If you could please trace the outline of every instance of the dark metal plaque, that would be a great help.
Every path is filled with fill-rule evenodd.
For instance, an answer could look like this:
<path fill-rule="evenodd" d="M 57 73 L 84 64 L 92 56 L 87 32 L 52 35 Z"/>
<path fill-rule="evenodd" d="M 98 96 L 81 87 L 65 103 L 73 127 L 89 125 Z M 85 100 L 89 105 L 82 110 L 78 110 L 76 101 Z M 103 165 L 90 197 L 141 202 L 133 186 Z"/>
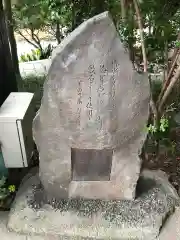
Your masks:
<path fill-rule="evenodd" d="M 98 150 L 92 149 L 77 149 L 73 148 L 72 150 L 71 148 L 71 156 L 72 176 L 72 180 L 77 181 L 109 181 L 110 179 L 111 168 L 112 162 L 112 157 L 113 151 L 109 149 Z"/>

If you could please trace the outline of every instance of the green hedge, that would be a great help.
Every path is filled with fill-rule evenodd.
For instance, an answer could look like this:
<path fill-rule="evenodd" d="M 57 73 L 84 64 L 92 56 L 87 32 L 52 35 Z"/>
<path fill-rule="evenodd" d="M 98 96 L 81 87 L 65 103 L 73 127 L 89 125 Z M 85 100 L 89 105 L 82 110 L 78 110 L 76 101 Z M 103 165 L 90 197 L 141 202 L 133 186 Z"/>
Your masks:
<path fill-rule="evenodd" d="M 30 76 L 25 77 L 22 79 L 18 81 L 18 87 L 20 92 L 30 92 L 34 93 L 34 99 L 36 106 L 36 110 L 38 110 L 40 106 L 41 102 L 41 100 L 43 93 L 43 85 L 46 78 L 46 76 L 38 76 L 38 77 L 34 75 L 30 75 Z"/>

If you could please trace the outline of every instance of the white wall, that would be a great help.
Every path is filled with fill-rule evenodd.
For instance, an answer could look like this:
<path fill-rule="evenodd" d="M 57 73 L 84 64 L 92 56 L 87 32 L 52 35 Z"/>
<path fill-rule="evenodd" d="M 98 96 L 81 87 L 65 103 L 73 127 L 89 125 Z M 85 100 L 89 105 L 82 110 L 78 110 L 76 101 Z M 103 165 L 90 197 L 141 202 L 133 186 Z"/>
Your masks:
<path fill-rule="evenodd" d="M 41 76 L 46 75 L 47 75 L 47 73 L 51 63 L 51 59 L 44 59 L 46 60 L 33 61 L 20 63 L 19 65 L 21 76 L 24 77 L 31 75 Z"/>

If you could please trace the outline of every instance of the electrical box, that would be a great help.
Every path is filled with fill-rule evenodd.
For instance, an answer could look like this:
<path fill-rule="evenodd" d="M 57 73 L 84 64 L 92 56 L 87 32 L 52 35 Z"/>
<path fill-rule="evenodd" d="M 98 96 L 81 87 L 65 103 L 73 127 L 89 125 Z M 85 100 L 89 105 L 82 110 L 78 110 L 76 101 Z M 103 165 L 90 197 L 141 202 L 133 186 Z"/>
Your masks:
<path fill-rule="evenodd" d="M 25 92 L 12 92 L 7 98 L 3 104 L 0 108 L 0 141 L 1 149 L 4 161 L 6 168 L 19 168 L 28 167 L 29 162 L 31 158 L 34 146 L 32 134 L 32 122 L 35 115 L 35 110 L 33 106 L 32 100 L 34 94 Z"/>

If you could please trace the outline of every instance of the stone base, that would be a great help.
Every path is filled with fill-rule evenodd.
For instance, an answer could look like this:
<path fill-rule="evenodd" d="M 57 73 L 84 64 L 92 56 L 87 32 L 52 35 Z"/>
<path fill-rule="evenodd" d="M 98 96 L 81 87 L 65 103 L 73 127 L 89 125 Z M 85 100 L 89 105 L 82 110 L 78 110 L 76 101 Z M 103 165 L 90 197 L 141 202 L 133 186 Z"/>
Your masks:
<path fill-rule="evenodd" d="M 22 234 L 12 231 L 11 231 L 7 228 L 7 224 L 9 215 L 9 212 L 7 211 L 5 212 L 0 212 L 0 239 L 2 240 L 72 240 L 72 238 L 70 239 L 70 238 L 55 236 L 52 235 L 40 236 L 31 233 L 31 235 L 27 234 Z M 80 240 L 78 239 L 73 239 L 76 240 Z"/>
<path fill-rule="evenodd" d="M 20 235 L 19 234 L 15 232 L 11 232 L 7 229 L 8 215 L 10 213 L 6 212 L 0 212 L 0 239 L 5 240 L 11 240 L 9 239 L 18 240 L 27 240 L 26 236 Z"/>
<path fill-rule="evenodd" d="M 69 200 L 54 201 L 50 202 L 46 199 L 44 192 L 40 185 L 40 181 L 37 175 L 27 179 L 21 187 L 17 195 L 14 206 L 9 214 L 8 228 L 17 233 L 30 235 L 35 234 L 43 237 L 49 235 L 63 239 L 82 239 L 106 239 L 127 240 L 131 239 L 142 240 L 152 240 L 157 239 L 160 230 L 166 217 L 174 211 L 175 206 L 179 204 L 179 198 L 175 190 L 168 181 L 166 175 L 160 171 L 146 171 L 142 173 L 137 186 L 137 199 L 133 201 L 110 201 L 73 199 Z"/>
<path fill-rule="evenodd" d="M 175 211 L 173 215 L 169 217 L 169 218 L 162 229 L 162 230 L 158 239 L 159 240 L 180 240 L 180 209 L 178 206 Z"/>
<path fill-rule="evenodd" d="M 7 228 L 7 224 L 8 220 L 9 212 L 0 212 L 0 239 L 3 240 L 60 240 L 60 239 L 59 237 L 55 236 L 42 236 L 32 235 L 22 234 L 15 232 L 11 231 Z"/>

